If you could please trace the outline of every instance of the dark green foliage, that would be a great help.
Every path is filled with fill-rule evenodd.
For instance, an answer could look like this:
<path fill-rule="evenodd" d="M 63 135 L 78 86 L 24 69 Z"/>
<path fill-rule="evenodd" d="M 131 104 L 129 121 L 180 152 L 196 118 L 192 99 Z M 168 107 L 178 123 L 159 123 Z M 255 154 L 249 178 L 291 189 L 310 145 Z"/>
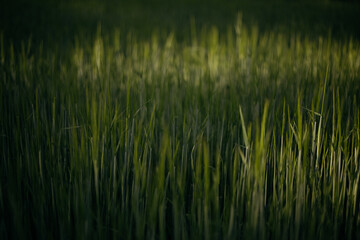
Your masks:
<path fill-rule="evenodd" d="M 239 13 L 226 28 L 226 21 L 215 27 L 190 17 L 186 29 L 162 25 L 155 31 L 151 22 L 144 30 L 149 36 L 142 36 L 136 32 L 136 23 L 128 28 L 110 29 L 108 24 L 98 24 L 94 35 L 91 27 L 75 34 L 72 29 L 61 37 L 49 36 L 42 42 L 35 32 L 32 38 L 24 40 L 6 28 L 0 40 L 0 238 L 5 239 L 220 239 L 355 239 L 360 238 L 359 190 L 360 168 L 359 156 L 360 142 L 360 45 L 356 37 L 309 33 L 269 28 L 245 23 Z M 76 7 L 68 2 L 69 10 Z"/>

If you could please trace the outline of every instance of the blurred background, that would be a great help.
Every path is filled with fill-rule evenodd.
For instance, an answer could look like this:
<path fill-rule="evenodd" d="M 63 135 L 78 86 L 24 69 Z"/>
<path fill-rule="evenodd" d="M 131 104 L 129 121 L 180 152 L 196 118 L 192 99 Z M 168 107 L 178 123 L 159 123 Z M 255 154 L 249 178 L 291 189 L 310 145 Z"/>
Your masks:
<path fill-rule="evenodd" d="M 252 0 L 237 1 L 233 0 L 177 0 L 167 1 L 163 0 L 149 1 L 141 0 L 123 1 L 107 0 L 103 1 L 89 0 L 66 0 L 60 1 L 50 0 L 38 0 L 32 1 L 18 0 L 16 1 L 0 1 L 0 31 L 4 33 L 5 38 L 16 43 L 31 38 L 33 42 L 40 42 L 47 46 L 56 45 L 60 47 L 73 42 L 75 35 L 86 38 L 95 36 L 99 23 L 104 33 L 118 29 L 124 37 L 130 32 L 138 39 L 150 39 L 153 32 L 168 34 L 170 31 L 175 32 L 176 38 L 186 41 L 190 39 L 191 27 L 202 29 L 207 27 L 216 26 L 221 33 L 226 33 L 227 28 L 233 26 L 238 13 L 242 13 L 242 22 L 247 27 L 257 26 L 260 32 L 272 31 L 281 32 L 285 34 L 299 34 L 311 37 L 328 36 L 328 34 L 337 39 L 360 39 L 360 0 L 332 1 L 328 0 L 308 1 L 288 1 L 274 0 L 270 1 Z"/>

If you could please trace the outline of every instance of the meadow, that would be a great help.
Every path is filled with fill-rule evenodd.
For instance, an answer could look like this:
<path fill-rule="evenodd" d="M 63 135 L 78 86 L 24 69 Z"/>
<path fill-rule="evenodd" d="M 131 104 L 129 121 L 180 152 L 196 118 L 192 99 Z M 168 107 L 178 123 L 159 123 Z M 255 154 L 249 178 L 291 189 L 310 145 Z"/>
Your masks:
<path fill-rule="evenodd" d="M 325 25 L 314 25 L 315 30 L 310 31 L 311 20 L 292 31 L 287 28 L 270 28 L 263 24 L 248 23 L 247 13 L 238 10 L 231 20 L 207 25 L 193 16 L 175 26 L 161 24 L 156 20 L 137 32 L 137 25 L 114 27 L 94 20 L 96 27 L 88 31 L 63 30 L 54 37 L 48 31 L 43 39 L 34 34 L 24 38 L 17 30 L 9 31 L 3 22 L 0 40 L 0 239 L 360 239 L 360 157 L 360 47 L 359 34 L 350 25 L 340 31 L 329 30 Z M 65 36 L 63 41 L 55 42 L 61 33 Z"/>

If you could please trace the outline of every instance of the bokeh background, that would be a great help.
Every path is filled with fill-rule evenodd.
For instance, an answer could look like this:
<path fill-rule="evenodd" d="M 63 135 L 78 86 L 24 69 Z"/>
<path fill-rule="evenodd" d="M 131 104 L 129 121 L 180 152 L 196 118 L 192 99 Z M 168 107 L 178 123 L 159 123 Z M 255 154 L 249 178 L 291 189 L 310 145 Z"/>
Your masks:
<path fill-rule="evenodd" d="M 288 34 L 301 34 L 311 37 L 326 36 L 330 35 L 336 39 L 360 38 L 360 1 L 355 0 L 341 1 L 320 0 L 314 1 L 288 1 L 274 0 L 270 1 L 254 0 L 235 1 L 231 0 L 183 0 L 163 1 L 165 0 L 147 1 L 140 0 L 124 1 L 107 0 L 103 1 L 89 0 L 75 0 L 51 1 L 39 0 L 34 1 L 19 0 L 15 1 L 0 1 L 0 28 L 8 40 L 16 41 L 26 40 L 31 36 L 34 41 L 42 42 L 46 45 L 56 44 L 60 46 L 73 41 L 75 35 L 82 35 L 86 37 L 93 37 L 100 23 L 104 33 L 118 29 L 125 35 L 130 31 L 138 38 L 149 39 L 154 31 L 166 34 L 170 31 L 176 32 L 176 37 L 182 40 L 190 39 L 192 21 L 197 28 L 216 26 L 221 32 L 225 33 L 227 28 L 233 26 L 238 12 L 242 14 L 243 24 L 249 27 L 256 25 L 261 32 L 278 31 Z"/>

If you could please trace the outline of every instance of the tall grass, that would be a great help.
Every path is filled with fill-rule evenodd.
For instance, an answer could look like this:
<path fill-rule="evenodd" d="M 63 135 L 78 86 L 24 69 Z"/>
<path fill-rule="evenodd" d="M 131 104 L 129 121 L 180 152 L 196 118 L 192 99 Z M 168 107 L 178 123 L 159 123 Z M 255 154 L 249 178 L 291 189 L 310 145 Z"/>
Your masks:
<path fill-rule="evenodd" d="M 217 27 L 197 29 L 192 27 L 191 39 L 180 42 L 176 40 L 176 31 L 164 36 L 154 33 L 150 41 L 137 40 L 135 35 L 122 33 L 115 30 L 113 34 L 102 34 L 100 28 L 95 36 L 86 40 L 81 36 L 76 37 L 73 45 L 64 52 L 32 45 L 30 40 L 17 49 L 1 34 L 0 77 L 0 127 L 1 160 L 0 165 L 0 238 L 41 239 L 90 239 L 94 238 L 117 239 L 217 239 L 221 238 L 270 239 L 351 239 L 360 237 L 359 191 L 360 91 L 360 44 L 352 39 L 340 42 L 332 39 L 331 35 L 314 40 L 300 35 L 287 36 L 277 32 L 259 33 L 255 25 L 251 30 L 243 26 L 240 16 L 234 26 L 230 26 L 226 35 L 220 35 Z"/>

